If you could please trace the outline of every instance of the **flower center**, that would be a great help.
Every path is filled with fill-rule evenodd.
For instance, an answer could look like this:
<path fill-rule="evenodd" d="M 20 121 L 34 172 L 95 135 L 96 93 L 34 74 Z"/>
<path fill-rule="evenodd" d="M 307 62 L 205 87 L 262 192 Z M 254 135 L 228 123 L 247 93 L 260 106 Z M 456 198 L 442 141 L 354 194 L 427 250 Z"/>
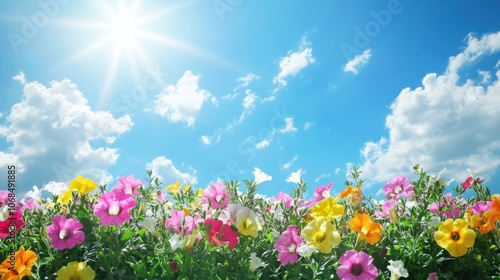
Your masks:
<path fill-rule="evenodd" d="M 296 252 L 296 248 L 297 248 L 296 244 L 291 244 L 288 248 L 288 252 L 290 253 L 294 253 Z"/>
<path fill-rule="evenodd" d="M 325 234 L 323 233 L 319 233 L 315 236 L 317 237 L 315 238 L 318 243 L 322 243 L 323 242 L 325 238 Z"/>
<path fill-rule="evenodd" d="M 361 264 L 353 264 L 351 269 L 351 273 L 356 276 L 358 276 L 363 273 L 363 268 Z"/>
<path fill-rule="evenodd" d="M 70 236 L 69 232 L 66 230 L 61 230 L 59 234 L 59 238 L 62 240 L 67 240 Z"/>
<path fill-rule="evenodd" d="M 248 218 L 244 221 L 243 226 L 243 227 L 245 230 L 250 227 L 251 222 Z"/>
<path fill-rule="evenodd" d="M 451 233 L 451 237 L 454 241 L 458 241 L 460 238 L 460 234 L 457 232 L 453 232 Z"/>
<path fill-rule="evenodd" d="M 118 204 L 117 203 L 113 203 L 109 208 L 108 212 L 109 214 L 109 215 L 113 216 L 117 216 L 120 212 L 120 208 Z"/>
<path fill-rule="evenodd" d="M 401 186 L 398 186 L 394 188 L 394 193 L 397 194 L 401 193 L 403 190 Z"/>

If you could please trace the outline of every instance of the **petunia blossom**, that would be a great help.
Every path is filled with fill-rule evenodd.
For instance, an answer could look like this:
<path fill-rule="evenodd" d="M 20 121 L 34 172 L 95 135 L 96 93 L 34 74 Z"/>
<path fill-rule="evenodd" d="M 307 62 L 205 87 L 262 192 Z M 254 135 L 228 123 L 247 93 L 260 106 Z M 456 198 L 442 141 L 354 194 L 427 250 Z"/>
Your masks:
<path fill-rule="evenodd" d="M 56 280 L 70 280 L 74 279 L 85 280 L 91 280 L 95 279 L 96 274 L 94 270 L 89 266 L 87 266 L 85 262 L 78 262 L 74 261 L 69 263 L 65 266 L 61 267 L 56 273 L 57 277 Z"/>
<path fill-rule="evenodd" d="M 136 206 L 136 201 L 132 198 L 130 194 L 126 194 L 122 192 L 118 192 L 112 191 L 113 192 L 106 193 L 102 195 L 98 198 L 98 203 L 94 207 L 93 214 L 98 217 L 101 217 L 101 221 L 104 226 L 108 226 L 112 224 L 119 226 L 125 222 L 131 219 L 130 210 Z"/>
<path fill-rule="evenodd" d="M 300 169 L 295 172 L 292 172 L 289 177 L 284 181 L 289 182 L 297 184 L 300 184 L 301 182 L 301 177 L 302 169 Z"/>
<path fill-rule="evenodd" d="M 438 231 L 436 231 L 434 235 L 434 239 L 438 245 L 449 252 L 451 256 L 455 257 L 459 257 L 465 255 L 470 247 L 472 247 L 475 241 L 476 234 L 473 230 L 468 227 L 468 223 L 465 219 L 448 219 L 442 223 L 439 227 Z"/>
<path fill-rule="evenodd" d="M 396 280 L 400 278 L 401 277 L 407 278 L 409 276 L 408 271 L 404 268 L 404 264 L 403 262 L 399 260 L 397 261 L 389 260 L 389 266 L 387 266 L 388 270 L 391 271 L 391 280 Z"/>
<path fill-rule="evenodd" d="M 324 199 L 325 198 L 330 196 L 330 190 L 333 186 L 333 183 L 329 183 L 329 184 L 315 188 L 314 199 L 313 197 L 314 202 L 318 202 Z"/>
<path fill-rule="evenodd" d="M 374 258 L 367 254 L 363 251 L 358 252 L 355 250 L 348 250 L 344 255 L 339 258 L 339 263 L 340 265 L 337 269 L 337 274 L 340 279 L 345 280 L 356 279 L 363 280 L 367 280 L 376 279 L 378 275 L 378 271 L 376 267 L 372 264 Z"/>
<path fill-rule="evenodd" d="M 0 265 L 0 269 L 1 279 L 9 280 L 7 279 L 18 280 L 27 277 L 32 278 L 32 273 L 31 271 L 35 262 L 37 261 L 38 257 L 36 253 L 31 250 L 27 250 L 23 247 L 19 247 L 21 248 L 13 255 L 7 257 Z M 14 265 L 11 264 L 14 263 Z"/>
<path fill-rule="evenodd" d="M 255 167 L 253 172 L 254 176 L 254 183 L 257 185 L 264 182 L 273 180 L 272 179 L 272 176 L 269 175 L 265 173 L 261 170 L 259 168 Z"/>
<path fill-rule="evenodd" d="M 202 199 L 205 203 L 210 203 L 210 207 L 217 209 L 222 207 L 226 207 L 229 203 L 229 199 L 230 199 L 228 191 L 227 193 L 227 188 L 223 183 L 219 182 L 217 182 L 212 184 L 203 192 Z"/>
<path fill-rule="evenodd" d="M 290 209 L 294 203 L 294 201 L 293 197 L 287 194 L 279 191 L 277 197 L 272 201 L 275 203 L 283 203 L 286 209 Z"/>
<path fill-rule="evenodd" d="M 397 176 L 390 181 L 382 188 L 385 192 L 384 198 L 388 198 L 393 199 L 398 199 L 402 196 L 409 197 L 413 194 L 414 186 L 410 184 L 411 180 L 403 176 Z"/>
<path fill-rule="evenodd" d="M 203 221 L 199 216 L 199 214 L 193 217 L 193 216 L 186 215 L 184 211 L 180 210 L 172 210 L 170 217 L 166 219 L 165 223 L 166 227 L 171 229 L 177 234 L 183 236 L 192 234 L 195 229 L 197 229 L 199 223 Z"/>
<path fill-rule="evenodd" d="M 77 219 L 73 218 L 68 219 L 64 216 L 58 216 L 52 219 L 52 224 L 48 226 L 46 230 L 47 234 L 51 240 L 51 243 L 53 247 L 59 250 L 68 249 L 72 249 L 78 244 L 84 243 L 85 238 L 85 233 L 80 230 L 84 227 Z"/>
<path fill-rule="evenodd" d="M 381 234 L 384 230 L 381 225 L 377 222 L 373 221 L 368 214 L 363 213 L 359 213 L 354 217 L 352 218 L 348 225 L 350 229 L 358 233 L 358 240 L 366 240 L 369 244 L 373 245 L 381 240 Z"/>
<path fill-rule="evenodd" d="M 298 258 L 298 247 L 302 244 L 303 240 L 298 233 L 298 228 L 290 224 L 287 229 L 287 230 L 283 232 L 280 238 L 276 242 L 274 248 L 279 252 L 277 257 L 281 264 L 285 265 L 289 263 L 292 264 L 296 262 Z"/>
<path fill-rule="evenodd" d="M 210 218 L 205 221 L 205 225 L 207 226 L 207 233 L 208 239 L 211 244 L 215 246 L 219 246 L 223 244 L 228 244 L 228 248 L 231 249 L 235 248 L 239 241 L 237 232 L 231 229 L 231 226 L 223 224 L 223 222 L 219 220 L 215 220 Z"/>
<path fill-rule="evenodd" d="M 120 191 L 125 193 L 126 194 L 130 194 L 133 196 L 135 196 L 139 194 L 138 188 L 145 185 L 144 184 L 141 180 L 136 180 L 134 176 L 132 175 L 128 175 L 130 176 L 124 176 L 119 179 L 117 184 L 113 187 L 112 191 Z"/>

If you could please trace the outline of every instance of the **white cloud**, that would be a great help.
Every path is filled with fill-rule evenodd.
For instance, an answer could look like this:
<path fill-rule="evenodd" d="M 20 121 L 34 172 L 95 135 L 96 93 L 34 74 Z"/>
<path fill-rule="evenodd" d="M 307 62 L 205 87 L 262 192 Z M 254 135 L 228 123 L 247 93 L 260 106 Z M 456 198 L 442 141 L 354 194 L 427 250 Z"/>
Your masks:
<path fill-rule="evenodd" d="M 204 135 L 201 138 L 201 140 L 204 144 L 209 145 L 211 144 L 211 140 L 212 141 L 210 136 Z"/>
<path fill-rule="evenodd" d="M 13 77 L 13 80 L 19 81 L 20 83 L 24 85 L 26 82 L 26 81 L 25 77 L 24 72 L 20 71 L 21 72 L 17 75 Z"/>
<path fill-rule="evenodd" d="M 331 175 L 327 174 L 321 174 L 321 175 L 317 177 L 314 181 L 316 183 L 320 181 L 321 179 L 331 177 Z"/>
<path fill-rule="evenodd" d="M 255 102 L 257 98 L 256 94 L 250 91 L 252 90 L 248 89 L 246 91 L 245 97 L 243 100 L 243 106 L 245 109 L 246 110 L 250 110 L 254 108 L 255 106 Z"/>
<path fill-rule="evenodd" d="M 150 162 L 146 164 L 146 169 L 152 171 L 153 176 L 158 178 L 161 181 L 166 184 L 170 184 L 179 181 L 184 184 L 189 184 L 193 185 L 197 184 L 196 170 L 189 168 L 191 172 L 182 172 L 174 166 L 171 160 L 164 157 L 165 156 L 157 157 Z"/>
<path fill-rule="evenodd" d="M 340 173 L 342 169 L 340 168 L 336 168 L 334 172 L 336 176 L 337 175 L 340 174 Z"/>
<path fill-rule="evenodd" d="M 269 146 L 272 140 L 270 139 L 263 139 L 262 141 L 258 142 L 255 146 L 256 148 L 260 150 L 265 148 Z"/>
<path fill-rule="evenodd" d="M 299 50 L 295 52 L 289 51 L 286 57 L 281 58 L 279 63 L 280 71 L 274 78 L 273 81 L 274 84 L 278 84 L 278 88 L 277 88 L 272 92 L 276 92 L 280 89 L 286 87 L 287 83 L 286 78 L 297 75 L 299 72 L 310 64 L 315 62 L 312 53 L 312 49 L 309 43 L 304 36 L 300 45 Z"/>
<path fill-rule="evenodd" d="M 297 131 L 297 128 L 294 127 L 293 122 L 294 119 L 290 117 L 286 118 L 285 119 L 285 124 L 286 122 L 285 128 L 284 128 L 279 131 L 281 134 L 292 133 Z"/>
<path fill-rule="evenodd" d="M 445 177 L 461 181 L 467 177 L 466 168 L 480 170 L 486 179 L 496 173 L 500 164 L 500 131 L 497 126 L 500 121 L 500 69 L 496 73 L 496 79 L 484 85 L 482 78 L 480 81 L 468 80 L 462 83 L 457 71 L 467 71 L 466 67 L 480 57 L 500 51 L 500 33 L 488 34 L 479 39 L 468 36 L 468 45 L 462 53 L 450 58 L 447 70 L 442 76 L 431 72 L 422 79 L 422 86 L 415 89 L 404 88 L 391 106 L 391 111 L 386 120 L 386 126 L 390 132 L 388 138 L 383 137 L 377 142 L 366 142 L 360 153 L 364 161 L 360 168 L 363 172 L 364 177 L 372 179 L 376 182 L 385 182 L 398 175 L 411 175 L 413 164 L 418 163 L 428 172 L 438 171 L 446 166 L 447 170 Z"/>
<path fill-rule="evenodd" d="M 295 155 L 292 160 L 282 165 L 283 170 L 284 169 L 287 169 L 291 167 L 294 162 L 299 158 L 297 157 L 299 156 Z"/>
<path fill-rule="evenodd" d="M 186 122 L 188 126 L 193 126 L 197 117 L 198 113 L 201 109 L 205 101 L 210 99 L 212 103 L 217 104 L 217 99 L 212 96 L 210 92 L 204 89 L 200 89 L 198 83 L 200 76 L 194 74 L 188 70 L 184 74 L 177 82 L 176 85 L 170 85 L 163 89 L 161 93 L 157 95 L 154 101 L 153 112 L 163 117 L 167 117 L 170 122 L 177 122 L 181 121 Z"/>
<path fill-rule="evenodd" d="M 246 76 L 238 78 L 237 81 L 241 83 L 238 86 L 238 88 L 244 87 L 248 87 L 249 85 L 252 81 L 260 79 L 260 77 L 252 73 L 250 73 L 246 75 Z"/>
<path fill-rule="evenodd" d="M 15 164 L 26 187 L 34 185 L 40 185 L 54 180 L 68 182 L 78 175 L 86 176 L 102 184 L 110 183 L 112 176 L 106 171 L 115 164 L 119 156 L 118 150 L 100 145 L 105 144 L 110 144 L 122 134 L 131 129 L 133 124 L 129 115 L 116 118 L 108 111 L 93 111 L 87 103 L 87 99 L 70 80 L 65 79 L 61 81 L 54 81 L 47 87 L 37 82 L 29 82 L 24 84 L 22 100 L 13 105 L 4 125 L 0 125 L 0 137 L 4 137 L 10 145 L 7 151 L 0 151 L 0 166 Z"/>
<path fill-rule="evenodd" d="M 344 70 L 346 72 L 351 72 L 355 74 L 359 74 L 358 73 L 359 68 L 367 64 L 372 54 L 371 49 L 367 49 L 361 54 L 356 56 L 350 61 L 345 65 Z"/>

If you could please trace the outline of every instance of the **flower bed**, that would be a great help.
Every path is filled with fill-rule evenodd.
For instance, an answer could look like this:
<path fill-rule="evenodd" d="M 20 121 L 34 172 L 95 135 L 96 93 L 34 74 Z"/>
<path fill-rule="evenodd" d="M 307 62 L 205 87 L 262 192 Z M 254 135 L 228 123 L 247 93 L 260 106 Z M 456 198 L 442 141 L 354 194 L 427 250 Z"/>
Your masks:
<path fill-rule="evenodd" d="M 50 199 L 42 199 L 37 188 L 12 207 L 13 196 L 4 191 L 0 192 L 0 236 L 3 240 L 0 257 L 6 259 L 0 266 L 1 279 L 20 279 L 24 276 L 37 279 L 395 279 L 402 277 L 414 279 L 500 279 L 500 195 L 492 195 L 480 179 L 472 175 L 451 193 L 443 194 L 447 184 L 440 174 L 429 176 L 416 165 L 416 181 L 399 175 L 384 186 L 385 199 L 379 203 L 363 195 L 363 181 L 357 168 L 336 197 L 331 195 L 332 184 L 315 188 L 314 198 L 305 199 L 306 184 L 294 176 L 297 185 L 292 194 L 278 193 L 275 198 L 266 198 L 257 193 L 258 185 L 269 178 L 256 169 L 254 181 L 243 180 L 244 192 L 240 192 L 239 182 L 214 183 L 204 190 L 183 186 L 178 182 L 166 187 L 148 171 L 149 179 L 145 184 L 131 176 L 121 177 L 111 191 L 87 178 L 78 177 L 64 190 L 51 190 L 55 195 Z M 472 189 L 475 195 L 469 198 L 463 197 L 466 189 Z"/>

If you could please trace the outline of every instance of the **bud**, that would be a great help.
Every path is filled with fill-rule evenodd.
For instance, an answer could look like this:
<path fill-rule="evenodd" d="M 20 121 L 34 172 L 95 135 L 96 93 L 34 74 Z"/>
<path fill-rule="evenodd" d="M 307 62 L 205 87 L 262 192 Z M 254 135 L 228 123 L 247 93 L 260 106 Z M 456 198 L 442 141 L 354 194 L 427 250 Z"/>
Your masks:
<path fill-rule="evenodd" d="M 398 223 L 398 217 L 396 212 L 394 208 L 391 207 L 389 210 L 389 214 L 390 220 L 392 223 L 397 225 Z"/>

